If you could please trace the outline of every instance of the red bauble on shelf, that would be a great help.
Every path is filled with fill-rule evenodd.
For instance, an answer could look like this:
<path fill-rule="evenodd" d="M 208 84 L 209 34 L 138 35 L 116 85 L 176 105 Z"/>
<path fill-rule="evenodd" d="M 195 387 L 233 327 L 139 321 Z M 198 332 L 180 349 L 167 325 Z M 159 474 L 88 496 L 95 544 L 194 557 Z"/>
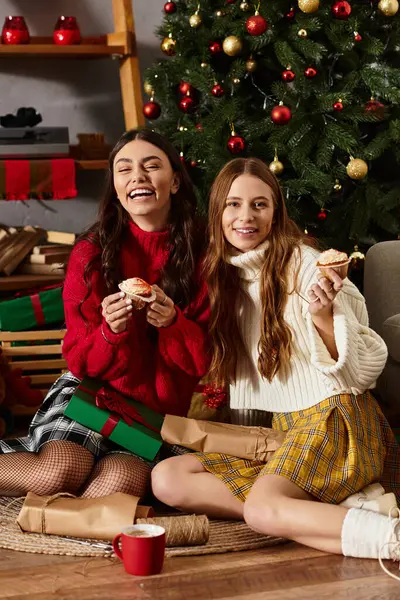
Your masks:
<path fill-rule="evenodd" d="M 146 118 L 150 120 L 154 120 L 158 118 L 160 116 L 161 112 L 161 106 L 156 102 L 152 100 L 144 104 L 143 109 L 143 113 Z"/>
<path fill-rule="evenodd" d="M 317 70 L 316 69 L 312 67 L 309 67 L 305 69 L 304 73 L 305 77 L 310 79 L 314 78 L 317 74 Z"/>
<path fill-rule="evenodd" d="M 282 104 L 274 107 L 271 112 L 271 119 L 275 124 L 280 125 L 285 125 L 291 120 L 292 116 L 291 110 L 286 106 Z"/>
<path fill-rule="evenodd" d="M 215 84 L 212 89 L 211 92 L 213 96 L 218 98 L 223 96 L 225 92 L 224 91 L 223 87 L 219 84 Z"/>
<path fill-rule="evenodd" d="M 288 69 L 284 71 L 283 71 L 281 76 L 283 81 L 288 82 L 292 82 L 295 78 L 295 74 L 292 70 Z"/>
<path fill-rule="evenodd" d="M 193 94 L 194 90 L 193 86 L 188 82 L 182 80 L 179 85 L 179 92 L 183 95 L 188 95 L 188 96 Z"/>
<path fill-rule="evenodd" d="M 210 52 L 213 56 L 214 55 L 221 53 L 223 49 L 222 47 L 222 43 L 218 41 L 212 41 L 214 42 L 210 42 L 209 47 Z"/>
<path fill-rule="evenodd" d="M 232 134 L 228 141 L 227 146 L 229 151 L 233 154 L 238 154 L 245 150 L 245 142 L 244 138 L 233 133 Z"/>
<path fill-rule="evenodd" d="M 24 17 L 20 16 L 8 16 L 5 20 L 2 31 L 2 44 L 14 45 L 25 44 L 29 43 L 30 39 L 29 33 Z"/>
<path fill-rule="evenodd" d="M 172 14 L 176 12 L 177 8 L 176 3 L 172 1 L 168 1 L 164 6 L 164 10 L 166 14 Z"/>
<path fill-rule="evenodd" d="M 79 27 L 75 16 L 60 16 L 55 26 L 53 36 L 53 40 L 56 45 L 72 45 L 81 43 L 81 36 Z"/>
<path fill-rule="evenodd" d="M 180 100 L 179 104 L 179 108 L 182 112 L 189 113 L 193 112 L 195 109 L 195 101 L 190 96 L 186 96 Z"/>
<path fill-rule="evenodd" d="M 246 28 L 248 33 L 253 36 L 258 36 L 264 33 L 268 29 L 268 24 L 266 20 L 260 15 L 257 12 L 255 15 L 248 18 L 246 22 Z"/>
<path fill-rule="evenodd" d="M 348 19 L 352 11 L 351 5 L 345 0 L 341 0 L 337 2 L 332 6 L 332 12 L 333 14 L 337 19 L 344 20 Z"/>

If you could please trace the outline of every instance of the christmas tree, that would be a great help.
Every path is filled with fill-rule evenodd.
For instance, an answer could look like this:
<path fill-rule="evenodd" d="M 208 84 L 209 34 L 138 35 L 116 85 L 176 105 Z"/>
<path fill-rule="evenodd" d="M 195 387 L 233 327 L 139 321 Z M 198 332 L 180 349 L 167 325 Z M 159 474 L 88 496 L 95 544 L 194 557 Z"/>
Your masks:
<path fill-rule="evenodd" d="M 145 73 L 145 91 L 150 97 L 143 109 L 153 128 L 169 137 L 180 150 L 198 190 L 201 206 L 205 211 L 209 187 L 218 170 L 234 156 L 255 156 L 264 160 L 281 180 L 290 216 L 308 233 L 335 247 L 350 251 L 356 243 L 364 249 L 378 241 L 397 238 L 400 233 L 400 26 L 398 0 L 323 1 L 317 0 L 261 0 L 255 4 L 245 0 L 174 0 L 164 4 L 164 18 L 158 32 L 165 57 Z"/>

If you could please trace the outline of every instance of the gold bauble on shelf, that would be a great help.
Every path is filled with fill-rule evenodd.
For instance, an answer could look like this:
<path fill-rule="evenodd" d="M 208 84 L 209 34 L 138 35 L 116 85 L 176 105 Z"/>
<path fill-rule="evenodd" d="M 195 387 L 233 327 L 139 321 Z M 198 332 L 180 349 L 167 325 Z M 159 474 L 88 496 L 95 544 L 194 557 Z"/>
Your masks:
<path fill-rule="evenodd" d="M 312 13 L 318 10 L 320 4 L 319 0 L 298 0 L 298 5 L 300 10 L 305 13 Z"/>
<path fill-rule="evenodd" d="M 378 8 L 385 16 L 389 16 L 389 17 L 393 16 L 398 13 L 399 8 L 399 4 L 398 0 L 380 0 L 379 5 L 378 3 Z"/>
<path fill-rule="evenodd" d="M 306 30 L 302 28 L 298 32 L 298 36 L 304 38 L 306 38 L 308 34 Z"/>
<path fill-rule="evenodd" d="M 257 63 L 253 58 L 249 58 L 246 62 L 246 71 L 249 72 L 254 72 L 257 68 Z"/>
<path fill-rule="evenodd" d="M 232 35 L 224 39 L 223 44 L 223 49 L 225 53 L 229 56 L 237 56 L 242 50 L 243 46 L 243 42 L 239 37 Z"/>
<path fill-rule="evenodd" d="M 169 56 L 173 56 L 175 54 L 176 40 L 175 40 L 171 37 L 165 37 L 162 41 L 160 46 L 162 51 L 167 55 Z"/>
<path fill-rule="evenodd" d="M 191 15 L 189 19 L 189 23 L 192 28 L 196 28 L 200 26 L 202 23 L 202 19 L 198 12 L 197 11 L 192 15 Z"/>
<path fill-rule="evenodd" d="M 152 96 L 154 95 L 154 91 L 153 87 L 150 82 L 146 80 L 145 82 L 144 80 L 144 90 L 147 95 Z"/>
<path fill-rule="evenodd" d="M 351 157 L 349 162 L 346 167 L 346 171 L 349 177 L 355 180 L 360 180 L 364 179 L 368 172 L 368 166 L 366 162 L 362 159 L 356 158 Z"/>

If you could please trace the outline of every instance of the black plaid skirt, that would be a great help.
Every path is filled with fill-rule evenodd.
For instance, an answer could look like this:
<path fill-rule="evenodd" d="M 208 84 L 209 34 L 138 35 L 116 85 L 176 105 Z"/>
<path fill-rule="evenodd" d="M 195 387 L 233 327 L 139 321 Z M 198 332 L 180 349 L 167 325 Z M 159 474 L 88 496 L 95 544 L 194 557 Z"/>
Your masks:
<path fill-rule="evenodd" d="M 54 384 L 49 391 L 41 406 L 36 413 L 29 427 L 27 436 L 19 438 L 0 440 L 0 454 L 15 452 L 38 452 L 45 443 L 53 441 L 69 441 L 80 445 L 86 448 L 98 459 L 112 452 L 128 454 L 133 454 L 128 450 L 124 449 L 106 438 L 101 434 L 82 425 L 64 415 L 65 410 L 80 381 L 69 372 L 60 377 Z M 143 460 L 153 466 L 158 462 L 167 458 L 189 452 L 188 450 L 180 446 L 163 444 L 154 461 Z"/>

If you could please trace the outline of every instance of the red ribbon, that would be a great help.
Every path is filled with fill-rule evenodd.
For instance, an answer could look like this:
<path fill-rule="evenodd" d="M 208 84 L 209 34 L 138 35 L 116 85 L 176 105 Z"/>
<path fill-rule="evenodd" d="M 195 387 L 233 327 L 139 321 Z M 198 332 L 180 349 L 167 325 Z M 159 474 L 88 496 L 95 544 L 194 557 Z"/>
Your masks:
<path fill-rule="evenodd" d="M 35 318 L 37 325 L 45 325 L 45 317 L 41 303 L 41 301 L 38 293 L 37 293 L 30 296 Z"/>

